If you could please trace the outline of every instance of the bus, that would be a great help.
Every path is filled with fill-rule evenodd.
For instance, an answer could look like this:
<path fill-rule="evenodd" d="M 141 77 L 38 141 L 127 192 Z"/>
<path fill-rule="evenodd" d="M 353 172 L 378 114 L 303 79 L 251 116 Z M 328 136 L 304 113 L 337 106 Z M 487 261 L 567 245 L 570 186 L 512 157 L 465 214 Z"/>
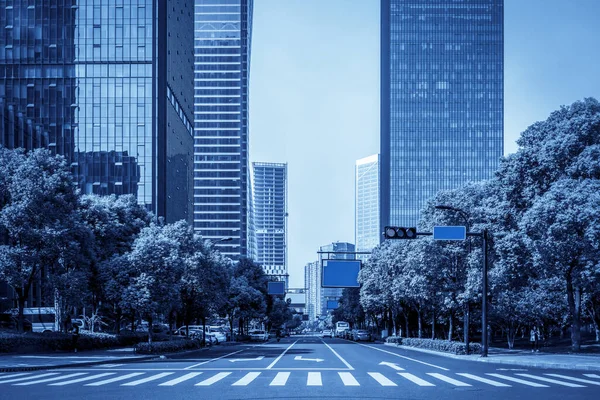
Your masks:
<path fill-rule="evenodd" d="M 349 324 L 348 322 L 338 321 L 336 324 L 336 325 L 335 335 L 338 337 L 342 335 L 343 331 L 350 329 Z"/>
<path fill-rule="evenodd" d="M 52 307 L 25 307 L 23 310 L 24 319 L 31 323 L 31 332 L 53 332 L 57 330 L 55 309 Z M 18 309 L 12 309 L 11 314 L 16 318 L 18 318 Z"/>

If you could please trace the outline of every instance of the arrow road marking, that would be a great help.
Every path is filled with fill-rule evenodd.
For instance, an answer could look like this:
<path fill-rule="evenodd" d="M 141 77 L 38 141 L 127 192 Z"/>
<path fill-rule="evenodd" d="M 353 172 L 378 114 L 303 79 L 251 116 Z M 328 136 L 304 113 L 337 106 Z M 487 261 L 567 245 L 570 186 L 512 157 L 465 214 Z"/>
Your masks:
<path fill-rule="evenodd" d="M 325 360 L 323 359 L 315 358 L 317 359 L 304 358 L 301 356 L 295 356 L 294 360 L 309 361 L 323 362 Z"/>
<path fill-rule="evenodd" d="M 381 365 L 385 365 L 390 367 L 394 369 L 395 370 L 399 371 L 403 371 L 404 369 L 400 367 L 395 363 L 387 362 L 382 362 L 378 364 Z"/>
<path fill-rule="evenodd" d="M 258 356 L 260 357 L 253 358 L 235 359 L 228 360 L 231 362 L 248 361 L 258 361 L 264 359 L 264 356 Z"/>

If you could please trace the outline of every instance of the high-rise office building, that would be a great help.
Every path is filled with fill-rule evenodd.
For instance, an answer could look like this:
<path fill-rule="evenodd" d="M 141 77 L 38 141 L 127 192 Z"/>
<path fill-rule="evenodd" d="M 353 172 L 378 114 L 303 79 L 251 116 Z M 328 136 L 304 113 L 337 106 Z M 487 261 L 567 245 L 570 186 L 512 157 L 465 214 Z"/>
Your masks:
<path fill-rule="evenodd" d="M 304 271 L 304 281 L 306 310 L 306 314 L 308 314 L 309 321 L 314 321 L 316 317 L 320 314 L 321 304 L 321 297 L 320 266 L 318 261 L 306 263 Z"/>
<path fill-rule="evenodd" d="M 491 178 L 503 153 L 503 0 L 381 0 L 381 149 L 380 153 L 381 193 L 381 225 L 415 226 L 419 219 L 419 213 L 426 200 L 440 190 L 457 188 L 466 182 Z"/>
<path fill-rule="evenodd" d="M 286 287 L 288 281 L 287 250 L 287 163 L 278 163 L 252 162 L 253 180 L 252 184 L 253 192 L 252 200 L 253 206 L 253 233 L 256 246 L 256 257 L 255 261 L 261 264 L 266 273 L 286 282 Z"/>
<path fill-rule="evenodd" d="M 58 0 L 52 1 L 0 0 L 0 18 L 6 27 L 0 35 L 0 143 L 8 147 L 47 147 L 55 153 L 64 155 L 69 162 L 76 181 L 83 193 L 108 194 L 135 194 L 139 202 L 170 223 L 184 218 L 191 222 L 192 211 L 193 117 L 193 0 L 162 1 L 158 0 Z"/>
<path fill-rule="evenodd" d="M 215 241 L 220 240 L 217 245 L 222 253 L 233 258 L 248 256 L 249 173 L 248 148 L 248 93 L 252 14 L 253 0 L 195 0 L 195 10 L 194 145 L 194 229 L 204 237 Z"/>
<path fill-rule="evenodd" d="M 333 242 L 333 243 L 320 247 L 319 257 L 318 261 L 317 278 L 319 286 L 320 297 L 316 311 L 320 315 L 327 315 L 328 311 L 333 311 L 329 308 L 330 302 L 337 302 L 342 295 L 344 289 L 340 288 L 325 288 L 321 287 L 322 283 L 322 264 L 323 260 L 331 260 L 335 259 L 340 260 L 351 260 L 355 259 L 355 245 L 347 242 Z"/>
<path fill-rule="evenodd" d="M 356 160 L 355 171 L 355 239 L 356 251 L 370 251 L 380 243 L 381 233 L 379 223 L 379 154 Z"/>

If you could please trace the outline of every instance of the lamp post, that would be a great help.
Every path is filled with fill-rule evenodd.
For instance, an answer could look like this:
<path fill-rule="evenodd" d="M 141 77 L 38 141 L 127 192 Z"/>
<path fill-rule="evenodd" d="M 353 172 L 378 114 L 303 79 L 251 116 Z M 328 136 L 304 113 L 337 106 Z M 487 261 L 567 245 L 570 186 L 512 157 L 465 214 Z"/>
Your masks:
<path fill-rule="evenodd" d="M 469 232 L 469 227 L 468 214 L 461 209 L 445 205 L 437 205 L 436 209 L 453 211 L 459 214 L 465 221 L 467 232 L 467 236 L 481 236 L 482 238 L 483 265 L 482 272 L 482 346 L 481 357 L 488 357 L 488 350 L 489 346 L 488 342 L 487 311 L 487 293 L 488 289 L 487 276 L 488 263 L 487 250 L 488 233 L 486 228 L 480 233 L 475 233 Z M 469 305 L 467 301 L 466 305 L 465 328 L 465 340 L 467 355 L 469 351 L 469 339 L 468 335 L 469 317 Z M 469 240 L 468 250 L 469 254 L 471 249 L 471 244 Z"/>
<path fill-rule="evenodd" d="M 466 347 L 466 354 L 469 354 L 469 347 L 470 339 L 469 335 L 470 317 L 470 307 L 468 299 L 465 304 L 464 327 L 463 326 L 464 334 L 464 340 Z M 466 231 L 469 232 L 470 230 L 470 226 L 469 222 L 468 215 L 464 210 L 450 206 L 446 205 L 436 205 L 435 209 L 451 211 L 456 212 L 464 221 L 466 227 Z M 470 237 L 468 240 L 468 251 L 467 255 L 470 254 L 471 248 Z"/>

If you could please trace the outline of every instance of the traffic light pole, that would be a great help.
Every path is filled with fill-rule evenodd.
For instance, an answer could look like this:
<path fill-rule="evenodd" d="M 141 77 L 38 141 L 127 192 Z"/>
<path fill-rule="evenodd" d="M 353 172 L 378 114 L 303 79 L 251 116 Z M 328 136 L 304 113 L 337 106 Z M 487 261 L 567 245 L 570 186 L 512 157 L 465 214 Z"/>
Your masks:
<path fill-rule="evenodd" d="M 489 237 L 488 230 L 486 228 L 481 232 L 466 232 L 466 236 L 482 237 L 482 243 L 483 262 L 482 269 L 482 342 L 481 357 L 487 357 L 489 348 L 488 333 L 488 315 L 487 304 L 488 282 L 488 241 Z M 433 236 L 432 232 L 415 232 L 415 236 Z M 386 239 L 392 239 L 391 238 L 386 235 Z M 407 239 L 406 236 L 400 239 Z M 399 237 L 394 237 L 393 239 L 397 239 Z"/>

